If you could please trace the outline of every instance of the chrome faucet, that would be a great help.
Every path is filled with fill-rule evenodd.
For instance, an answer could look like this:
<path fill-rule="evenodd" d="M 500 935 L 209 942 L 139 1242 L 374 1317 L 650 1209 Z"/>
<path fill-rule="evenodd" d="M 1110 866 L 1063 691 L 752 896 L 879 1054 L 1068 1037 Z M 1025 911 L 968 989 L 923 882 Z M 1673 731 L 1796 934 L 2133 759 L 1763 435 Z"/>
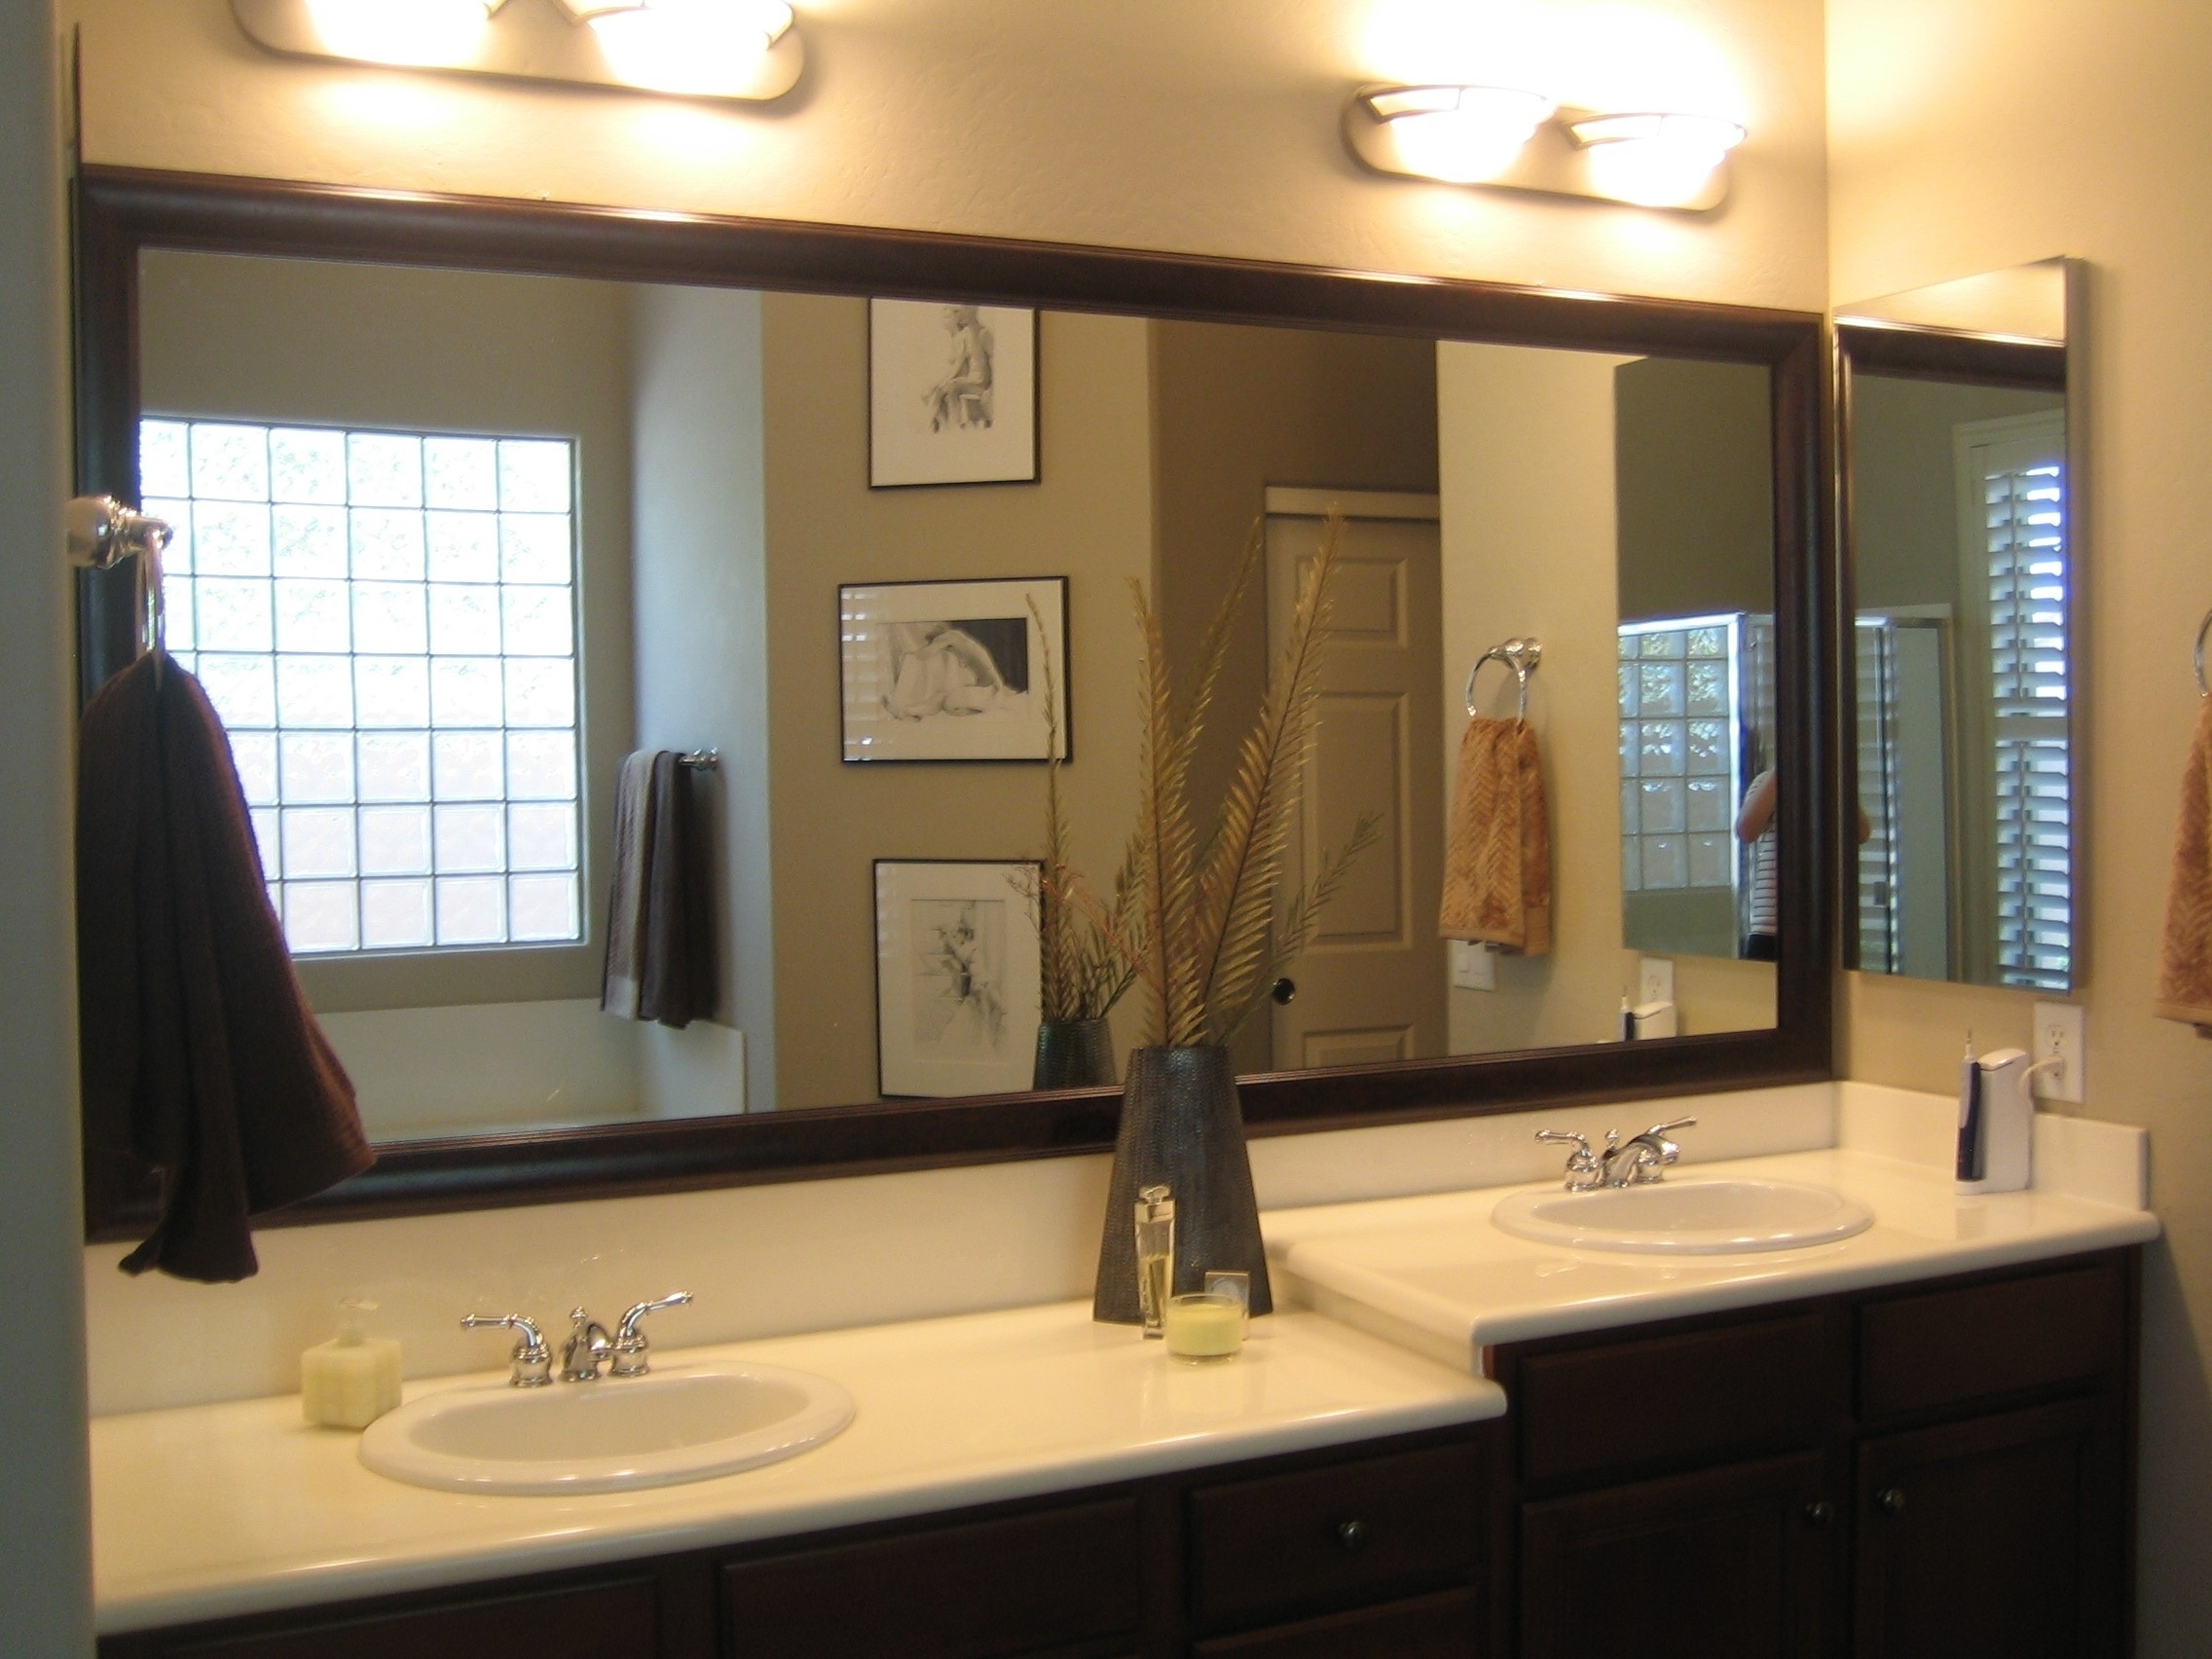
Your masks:
<path fill-rule="evenodd" d="M 619 1322 L 609 1364 L 610 1375 L 617 1378 L 641 1377 L 648 1373 L 648 1342 L 639 1324 L 647 1314 L 688 1305 L 693 1299 L 691 1293 L 680 1290 L 658 1300 L 641 1302 L 628 1309 Z"/>
<path fill-rule="evenodd" d="M 563 1347 L 560 1380 L 565 1382 L 591 1382 L 599 1380 L 601 1366 L 611 1355 L 611 1340 L 605 1327 L 591 1317 L 583 1307 L 571 1309 L 571 1331 Z"/>
<path fill-rule="evenodd" d="M 550 1353 L 537 1325 L 528 1317 L 517 1314 L 495 1316 L 468 1314 L 460 1321 L 464 1329 L 491 1328 L 514 1329 L 519 1335 L 511 1353 L 510 1385 L 518 1387 L 543 1386 L 550 1382 Z"/>
<path fill-rule="evenodd" d="M 1578 1132 L 1544 1129 L 1536 1132 L 1538 1141 L 1572 1145 L 1565 1170 L 1565 1187 L 1572 1193 L 1657 1183 L 1662 1180 L 1665 1167 L 1677 1161 L 1680 1148 L 1668 1137 L 1673 1131 L 1696 1125 L 1694 1116 L 1657 1124 L 1624 1142 L 1617 1129 L 1607 1129 L 1604 1152 L 1594 1152 L 1587 1138 Z"/>

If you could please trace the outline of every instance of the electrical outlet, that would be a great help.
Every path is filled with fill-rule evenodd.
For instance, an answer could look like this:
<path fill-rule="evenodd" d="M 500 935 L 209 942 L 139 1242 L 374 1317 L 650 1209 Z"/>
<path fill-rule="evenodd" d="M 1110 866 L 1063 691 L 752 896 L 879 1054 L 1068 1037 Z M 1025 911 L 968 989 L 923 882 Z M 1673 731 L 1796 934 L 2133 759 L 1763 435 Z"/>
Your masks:
<path fill-rule="evenodd" d="M 1455 940 L 1451 941 L 1451 983 L 1456 988 L 1473 991 L 1495 991 L 1495 949 L 1487 942 Z"/>
<path fill-rule="evenodd" d="M 1645 956 L 1641 960 L 1637 1001 L 1639 1006 L 1660 1003 L 1675 1003 L 1675 965 L 1672 959 Z"/>
<path fill-rule="evenodd" d="M 2062 1064 L 2036 1075 L 2036 1093 L 2046 1099 L 2076 1103 L 2084 1101 L 2085 1070 L 2085 1010 L 2080 1005 L 2038 1001 L 2034 1006 L 2034 1035 L 2032 1060 L 2057 1059 Z"/>

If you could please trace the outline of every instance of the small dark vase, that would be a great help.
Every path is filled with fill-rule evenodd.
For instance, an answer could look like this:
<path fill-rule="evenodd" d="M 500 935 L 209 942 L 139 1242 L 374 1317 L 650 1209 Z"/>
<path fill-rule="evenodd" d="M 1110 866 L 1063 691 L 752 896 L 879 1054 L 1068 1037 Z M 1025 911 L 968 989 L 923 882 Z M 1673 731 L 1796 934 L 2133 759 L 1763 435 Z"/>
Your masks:
<path fill-rule="evenodd" d="M 1038 1090 L 1112 1087 L 1117 1083 L 1110 1024 L 1106 1017 L 1045 1021 L 1039 1026 L 1032 1088 Z"/>
<path fill-rule="evenodd" d="M 1231 1055 L 1224 1046 L 1135 1049 L 1130 1055 L 1094 1293 L 1093 1318 L 1103 1322 L 1141 1324 L 1135 1255 L 1134 1211 L 1139 1190 L 1157 1183 L 1170 1187 L 1177 1209 L 1171 1294 L 1199 1291 L 1206 1271 L 1242 1271 L 1250 1274 L 1250 1311 L 1256 1315 L 1272 1312 L 1272 1294 Z"/>

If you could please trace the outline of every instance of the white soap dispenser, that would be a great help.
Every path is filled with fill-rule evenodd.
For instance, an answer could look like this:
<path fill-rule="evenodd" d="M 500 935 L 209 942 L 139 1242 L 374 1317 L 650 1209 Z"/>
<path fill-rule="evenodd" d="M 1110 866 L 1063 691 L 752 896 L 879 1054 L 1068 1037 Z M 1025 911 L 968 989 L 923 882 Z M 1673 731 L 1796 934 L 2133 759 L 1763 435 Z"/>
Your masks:
<path fill-rule="evenodd" d="M 360 1430 L 401 1403 L 401 1358 L 398 1341 L 367 1337 L 364 1326 L 378 1305 L 356 1297 L 341 1301 L 338 1335 L 332 1340 L 307 1348 L 301 1355 L 301 1396 L 304 1419 L 312 1424 Z"/>
<path fill-rule="evenodd" d="M 1962 1195 L 2024 1191 L 2031 1181 L 2034 1113 L 2031 1080 L 2036 1069 L 2025 1051 L 2015 1049 L 1995 1050 L 1976 1058 L 1971 1051 L 1963 1069 L 1955 1190 Z"/>

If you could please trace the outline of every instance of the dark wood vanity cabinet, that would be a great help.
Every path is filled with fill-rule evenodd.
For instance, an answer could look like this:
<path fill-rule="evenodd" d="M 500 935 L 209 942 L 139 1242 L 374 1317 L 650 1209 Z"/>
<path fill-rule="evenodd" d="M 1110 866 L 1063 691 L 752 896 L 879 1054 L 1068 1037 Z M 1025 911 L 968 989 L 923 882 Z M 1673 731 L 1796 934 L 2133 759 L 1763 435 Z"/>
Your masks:
<path fill-rule="evenodd" d="M 2120 1659 L 2127 1652 L 2135 1282 L 2131 1250 L 1960 1279 L 1496 1350 L 1493 1369 L 1514 1399 L 1519 1557 L 1512 1578 L 1520 1659 Z"/>
<path fill-rule="evenodd" d="M 2127 1635 L 2136 1256 L 2118 1251 L 1975 1276 L 1500 1348 L 1491 1358 L 1513 1408 L 1496 1421 L 961 1512 L 525 1580 L 103 1640 L 102 1659 L 2125 1659 Z"/>

